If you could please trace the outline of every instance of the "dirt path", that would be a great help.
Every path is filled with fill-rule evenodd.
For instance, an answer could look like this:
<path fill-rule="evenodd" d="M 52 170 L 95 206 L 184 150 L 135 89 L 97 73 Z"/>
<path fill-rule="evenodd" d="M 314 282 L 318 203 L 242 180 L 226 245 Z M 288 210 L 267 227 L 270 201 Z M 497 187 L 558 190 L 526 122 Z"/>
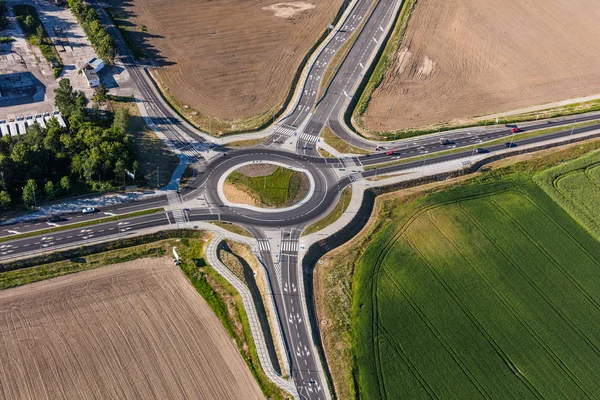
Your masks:
<path fill-rule="evenodd" d="M 232 399 L 264 398 L 262 393 L 220 322 L 177 267 L 167 257 L 159 259 L 145 259 L 83 272 L 0 292 L 0 398 L 100 399 L 124 398 L 155 399 L 177 398 Z"/>
<path fill-rule="evenodd" d="M 374 93 L 363 119 L 366 128 L 375 131 L 389 131 L 427 126 L 446 122 L 463 123 L 474 117 L 583 96 L 600 94 L 600 45 L 598 25 L 600 18 L 600 3 L 596 0 L 583 0 L 572 2 L 561 0 L 453 0 L 419 0 L 415 7 L 405 36 L 397 54 L 382 83 Z"/>

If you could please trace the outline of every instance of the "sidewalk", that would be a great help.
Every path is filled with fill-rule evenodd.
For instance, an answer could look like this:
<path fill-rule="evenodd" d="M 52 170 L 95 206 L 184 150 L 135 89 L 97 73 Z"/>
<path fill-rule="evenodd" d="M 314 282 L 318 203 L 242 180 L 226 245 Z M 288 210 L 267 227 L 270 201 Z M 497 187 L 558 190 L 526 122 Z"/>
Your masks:
<path fill-rule="evenodd" d="M 283 378 L 276 373 L 269 356 L 264 336 L 260 325 L 258 316 L 250 291 L 226 266 L 222 264 L 217 255 L 217 245 L 225 238 L 221 235 L 216 235 L 208 244 L 206 248 L 206 254 L 207 260 L 211 266 L 233 286 L 239 293 L 242 299 L 246 313 L 261 366 L 269 379 L 280 388 L 288 392 L 296 399 L 300 398 L 296 390 L 295 384 L 292 380 Z"/>

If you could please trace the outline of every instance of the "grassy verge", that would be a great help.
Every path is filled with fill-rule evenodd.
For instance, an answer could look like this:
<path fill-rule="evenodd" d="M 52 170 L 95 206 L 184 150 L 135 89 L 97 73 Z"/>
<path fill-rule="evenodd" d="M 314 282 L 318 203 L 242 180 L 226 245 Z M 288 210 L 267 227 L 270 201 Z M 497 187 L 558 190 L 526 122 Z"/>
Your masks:
<path fill-rule="evenodd" d="M 355 277 L 355 268 L 365 252 L 378 238 L 387 235 L 382 232 L 385 227 L 393 226 L 398 229 L 398 214 L 411 215 L 414 210 L 408 210 L 406 205 L 418 200 L 427 195 L 438 193 L 449 188 L 459 194 L 464 192 L 470 186 L 493 181 L 516 173 L 521 176 L 530 177 L 538 171 L 556 166 L 566 165 L 565 161 L 579 157 L 600 148 L 600 140 L 589 141 L 547 150 L 517 157 L 528 161 L 518 161 L 508 167 L 502 167 L 507 160 L 495 163 L 490 171 L 477 174 L 474 178 L 464 177 L 450 182 L 436 183 L 425 186 L 392 193 L 379 197 L 376 201 L 373 213 L 377 217 L 348 243 L 324 256 L 319 264 L 315 274 L 315 290 L 318 319 L 324 322 L 320 328 L 329 368 L 333 378 L 337 398 L 352 399 L 358 398 L 359 387 L 357 379 L 356 354 L 352 347 L 352 333 L 357 330 L 356 323 L 351 316 L 352 303 L 356 304 L 356 285 L 365 285 L 373 279 Z M 363 306 L 360 313 L 368 313 L 367 309 Z M 375 379 L 376 375 L 375 370 L 369 370 Z M 406 264 L 410 258 L 406 258 L 401 265 Z M 361 392 L 361 397 L 365 397 L 367 393 Z M 388 376 L 401 376 L 395 373 Z M 446 249 L 439 254 L 445 254 Z M 392 363 L 387 366 L 392 369 Z"/>
<path fill-rule="evenodd" d="M 336 158 L 336 157 L 323 148 L 317 147 L 317 151 L 320 156 L 324 158 Z"/>
<path fill-rule="evenodd" d="M 51 64 L 55 79 L 59 76 L 62 71 L 63 67 L 62 61 L 57 51 L 47 33 L 34 6 L 25 4 L 13 5 L 15 15 L 28 43 L 39 47 L 45 59 Z"/>
<path fill-rule="evenodd" d="M 159 241 L 148 244 L 133 247 L 94 254 L 84 257 L 40 265 L 32 267 L 14 270 L 0 273 L 0 289 L 5 289 L 39 281 L 96 268 L 101 266 L 119 263 L 129 261 L 140 258 L 153 257 L 161 257 L 169 253 L 172 247 L 169 241 Z"/>
<path fill-rule="evenodd" d="M 329 214 L 320 220 L 312 224 L 305 229 L 302 234 L 304 236 L 308 235 L 312 233 L 317 232 L 325 228 L 333 223 L 339 219 L 344 213 L 349 205 L 351 199 L 352 193 L 351 186 L 348 186 L 341 192 L 340 197 L 338 202 L 334 208 Z"/>
<path fill-rule="evenodd" d="M 245 229 L 244 228 L 232 223 L 227 222 L 213 221 L 208 222 L 212 224 L 213 224 L 229 231 L 240 235 L 248 237 L 252 237 L 252 235 Z"/>
<path fill-rule="evenodd" d="M 120 15 L 118 11 L 113 8 L 108 7 L 104 9 L 111 20 L 120 33 L 127 46 L 130 50 L 134 58 L 138 59 L 148 57 L 143 47 L 139 45 L 137 41 L 132 38 L 133 32 L 129 26 L 127 26 L 128 22 Z M 144 31 L 141 26 L 140 31 L 145 33 L 148 30 Z"/>
<path fill-rule="evenodd" d="M 130 116 L 126 131 L 130 139 L 135 155 L 135 157 L 139 164 L 139 171 L 136 171 L 136 175 L 142 177 L 143 184 L 153 188 L 157 183 L 157 173 L 159 174 L 160 182 L 164 183 L 169 181 L 173 172 L 179 164 L 179 159 L 165 144 L 162 140 L 157 137 L 155 133 L 148 129 L 140 113 L 136 103 L 136 99 L 132 97 L 109 96 L 108 106 L 111 110 L 126 109 Z"/>
<path fill-rule="evenodd" d="M 0 237 L 0 242 L 3 242 L 21 239 L 34 236 L 41 235 L 72 229 L 89 226 L 107 222 L 117 221 L 118 220 L 152 214 L 162 211 L 164 210 L 161 208 L 153 208 L 155 209 L 144 210 L 131 213 L 114 216 L 76 223 L 67 224 L 57 227 L 45 229 L 19 234 L 8 236 Z"/>
<path fill-rule="evenodd" d="M 513 124 L 533 121 L 539 119 L 562 117 L 586 113 L 589 112 L 600 111 L 600 100 L 592 100 L 587 102 L 575 103 L 559 107 L 545 109 L 498 118 L 498 124 Z M 474 119 L 472 123 L 458 124 L 443 123 L 412 130 L 405 130 L 393 132 L 368 132 L 361 128 L 361 133 L 373 139 L 390 141 L 414 137 L 439 132 L 463 128 L 490 126 L 496 123 L 496 119 L 487 119 Z"/>
<path fill-rule="evenodd" d="M 362 92 L 353 111 L 353 118 L 360 126 L 360 119 L 366 110 L 372 95 L 377 88 L 382 82 L 387 70 L 392 64 L 404 36 L 413 9 L 417 0 L 406 0 L 402 6 L 399 16 L 396 21 L 393 31 L 387 42 L 385 47 Z"/>
<path fill-rule="evenodd" d="M 284 207 L 293 203 L 297 197 L 301 195 L 303 177 L 303 173 L 282 167 L 278 167 L 274 172 L 268 175 L 253 177 L 234 171 L 227 177 L 226 182 L 235 186 L 249 194 L 259 202 L 263 207 Z"/>
<path fill-rule="evenodd" d="M 283 392 L 269 380 L 261 368 L 245 310 L 240 295 L 228 282 L 211 267 L 206 264 L 204 254 L 204 248 L 201 243 L 187 239 L 181 239 L 181 245 L 177 246 L 182 259 L 181 268 L 192 284 L 207 302 L 234 340 L 242 356 L 266 397 L 276 399 L 286 398 L 287 394 Z"/>
<path fill-rule="evenodd" d="M 506 137 L 459 148 L 455 148 L 426 155 L 416 156 L 399 160 L 380 163 L 380 164 L 365 166 L 364 170 L 369 170 L 377 168 L 382 168 L 387 166 L 398 165 L 409 162 L 426 159 L 435 156 L 441 156 L 484 147 L 504 143 L 511 140 L 516 141 L 544 135 L 590 126 L 598 123 L 598 121 L 588 121 L 582 123 L 570 124 L 559 127 L 548 128 L 529 132 L 525 132 L 511 136 Z"/>
<path fill-rule="evenodd" d="M 0 44 L 6 43 L 10 43 L 15 41 L 15 39 L 11 37 L 0 37 Z"/>
<path fill-rule="evenodd" d="M 371 152 L 354 146 L 353 146 L 340 138 L 334 134 L 332 130 L 328 126 L 324 126 L 323 131 L 323 141 L 332 147 L 339 152 L 345 154 L 367 154 Z"/>
<path fill-rule="evenodd" d="M 225 146 L 229 148 L 241 148 L 254 146 L 259 144 L 263 142 L 266 138 L 258 138 L 256 139 L 249 139 L 231 142 L 226 144 Z"/>

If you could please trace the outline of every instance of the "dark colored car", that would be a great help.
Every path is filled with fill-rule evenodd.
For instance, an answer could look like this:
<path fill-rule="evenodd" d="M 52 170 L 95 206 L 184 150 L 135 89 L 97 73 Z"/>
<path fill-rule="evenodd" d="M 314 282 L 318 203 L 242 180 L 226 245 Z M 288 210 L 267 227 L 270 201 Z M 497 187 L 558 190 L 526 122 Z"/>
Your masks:
<path fill-rule="evenodd" d="M 63 219 L 59 216 L 50 216 L 52 217 L 48 218 L 47 222 L 54 223 L 60 222 Z"/>
<path fill-rule="evenodd" d="M 507 148 L 517 147 L 517 144 L 513 142 L 506 142 L 505 145 L 506 149 Z"/>
<path fill-rule="evenodd" d="M 484 154 L 490 152 L 487 149 L 483 148 L 477 148 L 476 151 L 477 154 Z"/>

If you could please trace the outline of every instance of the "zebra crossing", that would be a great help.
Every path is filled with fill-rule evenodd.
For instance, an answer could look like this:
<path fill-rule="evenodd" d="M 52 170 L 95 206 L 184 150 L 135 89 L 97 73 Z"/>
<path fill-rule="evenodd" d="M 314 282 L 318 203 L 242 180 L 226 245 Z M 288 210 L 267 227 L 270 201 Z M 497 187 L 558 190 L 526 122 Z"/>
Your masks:
<path fill-rule="evenodd" d="M 182 199 L 180 193 L 178 193 L 175 191 L 168 191 L 167 194 L 167 198 L 170 206 L 171 205 L 175 205 L 180 204 L 182 203 Z"/>
<path fill-rule="evenodd" d="M 174 209 L 173 211 L 172 209 L 172 214 L 176 223 L 184 223 L 189 222 L 188 216 L 186 212 L 184 210 L 180 209 Z"/>
<path fill-rule="evenodd" d="M 260 252 L 261 251 L 270 251 L 271 249 L 269 242 L 267 239 L 258 239 L 258 244 Z"/>
<path fill-rule="evenodd" d="M 215 144 L 208 142 L 197 142 L 195 143 L 191 143 L 181 147 L 179 149 L 180 152 L 191 160 L 195 161 L 202 157 L 202 153 L 210 150 L 216 146 Z"/>
<path fill-rule="evenodd" d="M 284 125 L 280 125 L 275 131 L 274 133 L 279 135 L 289 137 L 293 135 L 295 131 L 295 128 L 290 126 Z"/>
<path fill-rule="evenodd" d="M 298 252 L 298 241 L 296 240 L 282 240 L 281 245 L 281 251 L 284 252 Z"/>
<path fill-rule="evenodd" d="M 353 181 L 358 181 L 364 179 L 364 178 L 361 173 L 355 173 L 351 175 L 350 176 L 350 180 Z"/>
<path fill-rule="evenodd" d="M 299 137 L 299 140 L 305 141 L 310 143 L 314 143 L 317 142 L 318 138 L 318 136 L 311 135 L 306 133 L 302 133 Z"/>

